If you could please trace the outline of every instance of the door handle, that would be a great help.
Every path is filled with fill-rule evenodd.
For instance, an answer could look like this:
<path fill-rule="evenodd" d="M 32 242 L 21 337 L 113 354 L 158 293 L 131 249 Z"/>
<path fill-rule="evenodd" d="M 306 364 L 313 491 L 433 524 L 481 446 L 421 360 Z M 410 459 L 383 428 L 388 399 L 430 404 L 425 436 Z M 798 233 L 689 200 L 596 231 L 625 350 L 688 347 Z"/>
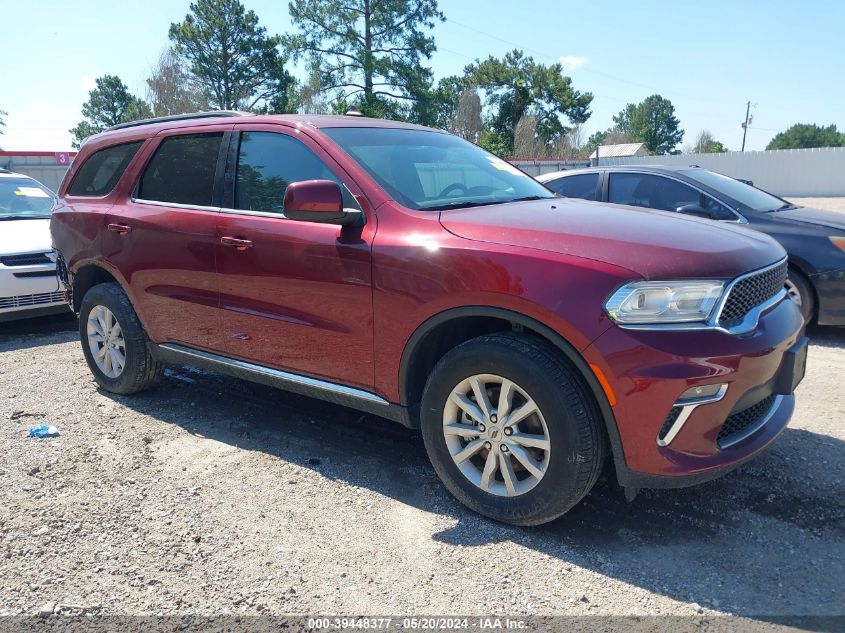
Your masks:
<path fill-rule="evenodd" d="M 237 251 L 244 251 L 252 247 L 254 243 L 250 240 L 242 239 L 231 237 L 223 236 L 220 240 L 223 245 L 234 247 Z"/>
<path fill-rule="evenodd" d="M 117 233 L 120 235 L 125 235 L 132 231 L 132 227 L 126 225 L 114 223 L 110 223 L 107 227 L 109 231 Z"/>

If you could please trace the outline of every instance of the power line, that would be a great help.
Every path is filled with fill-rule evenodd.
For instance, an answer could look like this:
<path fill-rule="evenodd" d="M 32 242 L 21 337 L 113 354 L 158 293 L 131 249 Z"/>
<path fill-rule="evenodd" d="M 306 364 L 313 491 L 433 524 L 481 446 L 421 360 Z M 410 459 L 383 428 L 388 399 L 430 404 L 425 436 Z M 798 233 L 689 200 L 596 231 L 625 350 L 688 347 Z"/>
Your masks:
<path fill-rule="evenodd" d="M 445 24 L 451 23 L 468 30 L 509 45 L 529 52 L 549 60 L 559 61 L 559 57 L 553 56 L 541 51 L 527 47 L 515 42 L 481 30 L 450 18 Z M 648 84 L 642 83 L 601 71 L 584 67 L 578 70 L 580 72 L 586 72 L 605 77 L 620 82 L 655 91 L 664 92 L 662 88 Z M 674 96 L 697 101 L 710 101 L 715 102 L 719 100 L 705 97 L 688 95 L 678 92 L 673 92 Z M 701 115 L 703 113 L 695 113 Z"/>

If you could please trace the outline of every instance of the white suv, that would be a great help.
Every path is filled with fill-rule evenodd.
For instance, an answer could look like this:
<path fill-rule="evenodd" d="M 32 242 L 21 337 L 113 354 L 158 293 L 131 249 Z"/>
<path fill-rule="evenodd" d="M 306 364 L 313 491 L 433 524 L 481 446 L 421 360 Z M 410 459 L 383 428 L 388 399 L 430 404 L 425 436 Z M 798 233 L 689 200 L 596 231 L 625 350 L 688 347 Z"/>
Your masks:
<path fill-rule="evenodd" d="M 52 249 L 49 223 L 54 194 L 34 179 L 24 175 L 0 170 L 0 321 L 37 316 L 68 311 L 56 272 L 56 258 Z"/>

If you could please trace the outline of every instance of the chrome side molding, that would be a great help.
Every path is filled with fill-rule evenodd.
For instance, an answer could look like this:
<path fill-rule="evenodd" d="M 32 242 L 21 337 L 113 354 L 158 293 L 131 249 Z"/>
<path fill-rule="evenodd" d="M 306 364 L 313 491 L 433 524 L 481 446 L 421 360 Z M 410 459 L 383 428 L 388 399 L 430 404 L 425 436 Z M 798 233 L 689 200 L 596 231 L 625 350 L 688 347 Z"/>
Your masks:
<path fill-rule="evenodd" d="M 370 403 L 387 406 L 391 403 L 376 394 L 367 391 L 284 371 L 271 368 L 176 344 L 166 343 L 158 346 L 160 350 L 177 354 L 184 357 L 185 362 L 190 362 L 190 359 L 201 361 L 205 364 L 217 365 L 223 370 L 241 374 L 248 378 L 251 374 L 255 378 L 261 377 L 273 379 L 281 387 L 299 387 L 309 390 L 321 391 L 338 396 L 366 401 Z"/>

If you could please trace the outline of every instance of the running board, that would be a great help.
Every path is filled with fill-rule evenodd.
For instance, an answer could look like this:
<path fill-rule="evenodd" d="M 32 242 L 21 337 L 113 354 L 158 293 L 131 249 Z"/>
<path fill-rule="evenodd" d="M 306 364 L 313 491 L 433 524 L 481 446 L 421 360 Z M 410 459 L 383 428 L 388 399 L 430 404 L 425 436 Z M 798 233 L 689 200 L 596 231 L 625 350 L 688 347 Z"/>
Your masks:
<path fill-rule="evenodd" d="M 177 344 L 167 343 L 158 345 L 150 343 L 151 351 L 157 360 L 175 364 L 185 364 L 204 367 L 238 378 L 270 386 L 301 395 L 337 404 L 380 416 L 400 423 L 410 428 L 418 428 L 413 422 L 408 408 L 394 404 L 371 392 L 243 361 Z"/>

